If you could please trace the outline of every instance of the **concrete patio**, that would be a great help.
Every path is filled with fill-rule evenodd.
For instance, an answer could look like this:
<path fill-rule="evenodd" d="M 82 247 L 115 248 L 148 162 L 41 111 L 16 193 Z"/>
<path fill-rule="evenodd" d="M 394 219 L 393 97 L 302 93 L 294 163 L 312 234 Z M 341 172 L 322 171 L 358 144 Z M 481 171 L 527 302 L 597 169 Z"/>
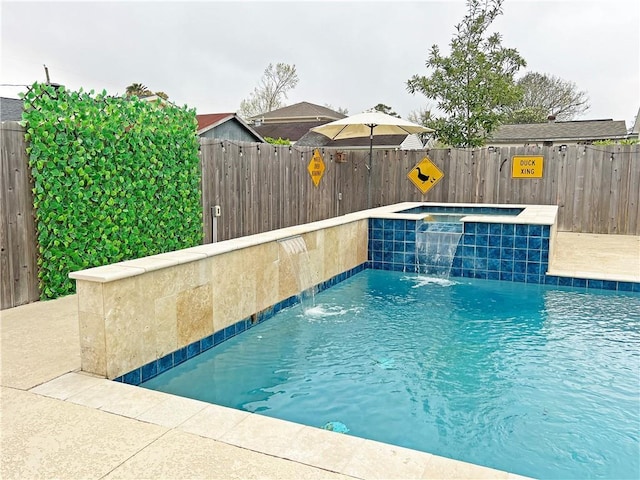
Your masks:
<path fill-rule="evenodd" d="M 1 312 L 1 479 L 45 478 L 86 479 L 115 478 L 328 478 L 491 478 L 514 479 L 519 476 L 415 451 L 217 406 L 114 382 L 81 373 L 76 295 L 53 301 L 39 302 Z M 555 262 L 550 267 L 550 272 L 557 275 L 640 282 L 640 237 L 559 233 Z"/>

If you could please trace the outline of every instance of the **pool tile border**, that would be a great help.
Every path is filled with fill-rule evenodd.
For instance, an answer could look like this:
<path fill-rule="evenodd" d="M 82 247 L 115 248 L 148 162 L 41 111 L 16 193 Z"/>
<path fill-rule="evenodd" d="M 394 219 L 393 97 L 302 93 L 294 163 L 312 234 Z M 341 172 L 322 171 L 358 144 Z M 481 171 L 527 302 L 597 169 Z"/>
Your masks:
<path fill-rule="evenodd" d="M 167 371 L 239 334 L 271 318 L 282 310 L 300 303 L 300 297 L 296 295 L 287 298 L 267 308 L 214 333 L 170 353 L 116 378 L 113 381 L 137 386 Z M 369 261 L 346 271 L 318 284 L 314 288 L 315 294 L 328 289 L 358 273 L 366 269 Z"/>

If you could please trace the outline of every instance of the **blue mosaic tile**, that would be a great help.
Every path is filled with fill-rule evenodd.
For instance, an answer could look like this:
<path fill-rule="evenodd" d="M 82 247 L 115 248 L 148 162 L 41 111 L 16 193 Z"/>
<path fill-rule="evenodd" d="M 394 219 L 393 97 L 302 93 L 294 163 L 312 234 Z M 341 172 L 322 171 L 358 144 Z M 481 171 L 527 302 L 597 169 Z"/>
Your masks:
<path fill-rule="evenodd" d="M 495 271 L 489 270 L 487 273 L 487 279 L 492 280 L 500 280 L 500 273 L 499 271 Z"/>
<path fill-rule="evenodd" d="M 517 224 L 515 230 L 515 235 L 518 236 L 528 236 L 529 229 L 529 225 L 519 224 Z"/>
<path fill-rule="evenodd" d="M 604 280 L 603 279 L 601 288 L 605 290 L 617 290 L 618 288 L 618 282 L 614 281 L 608 281 Z"/>
<path fill-rule="evenodd" d="M 500 236 L 502 231 L 502 225 L 500 224 L 493 224 L 493 223 L 489 225 L 489 235 L 494 236 Z"/>
<path fill-rule="evenodd" d="M 527 258 L 527 250 L 525 249 L 516 248 L 515 250 L 514 248 L 514 260 L 519 261 L 525 261 Z"/>
<path fill-rule="evenodd" d="M 587 281 L 587 288 L 595 288 L 602 289 L 604 285 L 604 282 L 601 280 L 594 280 L 590 279 L 588 280 Z"/>
<path fill-rule="evenodd" d="M 487 255 L 489 259 L 494 259 L 499 260 L 501 257 L 502 250 L 498 247 L 490 247 L 489 246 Z"/>
<path fill-rule="evenodd" d="M 498 272 L 500 271 L 501 262 L 499 258 L 493 257 L 490 255 L 488 259 L 487 267 L 489 271 Z M 496 279 L 500 279 L 498 278 L 493 278 Z"/>
<path fill-rule="evenodd" d="M 474 270 L 481 270 L 486 272 L 487 268 L 488 261 L 486 257 L 484 258 L 476 257 L 474 260 Z"/>
<path fill-rule="evenodd" d="M 477 236 L 476 234 L 476 246 L 485 246 L 485 248 L 488 244 L 489 238 L 487 235 L 482 235 L 478 234 Z"/>
<path fill-rule="evenodd" d="M 370 228 L 383 230 L 382 229 L 383 227 L 383 220 L 378 218 L 373 218 L 375 219 L 371 219 L 370 223 L 371 227 Z"/>
<path fill-rule="evenodd" d="M 123 376 L 123 382 L 126 383 L 133 385 L 139 385 L 141 382 L 141 369 L 139 368 L 129 372 Z"/>
<path fill-rule="evenodd" d="M 145 365 L 141 369 L 141 382 L 144 382 L 158 375 L 158 363 L 156 360 Z"/>
<path fill-rule="evenodd" d="M 514 258 L 514 249 L 512 248 L 504 248 L 504 246 L 501 250 L 501 254 L 500 259 L 513 260 Z"/>
<path fill-rule="evenodd" d="M 530 261 L 537 262 L 541 262 L 541 251 L 539 250 L 528 250 L 527 253 L 527 260 Z"/>
<path fill-rule="evenodd" d="M 501 247 L 506 248 L 513 248 L 515 244 L 515 237 L 513 236 L 506 236 L 504 234 L 501 238 Z"/>
<path fill-rule="evenodd" d="M 214 335 L 212 334 L 200 340 L 201 347 L 201 351 L 204 351 L 209 349 L 213 347 L 214 343 Z"/>
<path fill-rule="evenodd" d="M 504 272 L 513 273 L 514 269 L 514 261 L 511 259 L 501 259 L 500 262 L 500 270 Z"/>
<path fill-rule="evenodd" d="M 515 282 L 526 283 L 526 274 L 522 273 L 514 273 L 513 276 L 513 281 Z"/>
<path fill-rule="evenodd" d="M 488 238 L 488 246 L 493 247 L 500 247 L 501 245 L 501 236 L 499 235 L 492 235 L 490 234 Z"/>
<path fill-rule="evenodd" d="M 200 341 L 197 341 L 187 346 L 187 358 L 191 358 L 201 353 L 201 348 Z"/>
<path fill-rule="evenodd" d="M 529 225 L 529 236 L 534 237 L 541 237 L 542 235 L 542 226 L 540 225 Z"/>
<path fill-rule="evenodd" d="M 551 226 L 545 225 L 543 226 L 542 227 L 542 234 L 541 236 L 545 239 L 549 239 L 550 237 Z"/>
<path fill-rule="evenodd" d="M 526 276 L 526 283 L 532 283 L 539 284 L 540 282 L 540 276 L 535 274 L 529 274 L 529 272 Z"/>
<path fill-rule="evenodd" d="M 640 293 L 640 282 L 637 282 L 632 284 L 632 291 L 635 292 Z"/>
<path fill-rule="evenodd" d="M 481 235 L 488 235 L 489 231 L 489 224 L 485 223 L 478 223 L 476 226 L 476 234 Z"/>
<path fill-rule="evenodd" d="M 528 244 L 528 237 L 526 236 L 516 236 L 514 245 L 516 249 L 526 249 Z"/>
<path fill-rule="evenodd" d="M 502 224 L 502 236 L 514 236 L 515 234 L 515 225 L 513 224 Z"/>
<path fill-rule="evenodd" d="M 467 234 L 465 233 L 462 238 L 462 244 L 467 246 L 472 245 L 470 246 L 475 246 L 476 242 L 475 237 L 476 239 L 475 235 L 471 234 Z"/>
<path fill-rule="evenodd" d="M 224 330 L 220 330 L 214 333 L 214 346 L 218 345 L 219 344 L 224 341 Z"/>
<path fill-rule="evenodd" d="M 585 279 L 573 278 L 572 286 L 579 288 L 586 288 L 587 286 L 587 280 Z"/>
<path fill-rule="evenodd" d="M 186 361 L 187 357 L 187 347 L 184 347 L 175 351 L 173 354 L 173 360 L 174 366 L 175 366 Z"/>
<path fill-rule="evenodd" d="M 397 229 L 399 230 L 394 230 L 394 240 L 397 242 L 404 242 L 405 240 L 405 230 L 403 229 Z"/>
<path fill-rule="evenodd" d="M 514 274 L 522 274 L 526 273 L 526 262 L 520 261 L 514 261 L 514 265 L 513 270 Z"/>
<path fill-rule="evenodd" d="M 386 230 L 386 228 L 383 232 L 383 239 L 385 240 L 389 240 L 393 241 L 394 237 L 394 231 L 391 229 Z"/>
<path fill-rule="evenodd" d="M 618 282 L 618 288 L 616 288 L 620 291 L 625 291 L 629 292 L 633 291 L 633 283 L 631 282 Z"/>
<path fill-rule="evenodd" d="M 526 273 L 529 274 L 533 274 L 537 276 L 541 275 L 540 267 L 540 263 L 532 262 L 527 262 Z"/>
<path fill-rule="evenodd" d="M 173 353 L 170 353 L 162 357 L 158 360 L 158 367 L 157 369 L 159 374 L 170 369 L 174 367 L 173 358 Z"/>
<path fill-rule="evenodd" d="M 244 332 L 247 328 L 247 323 L 250 322 L 250 319 L 245 319 L 241 321 L 236 323 L 236 334 L 238 334 Z"/>
<path fill-rule="evenodd" d="M 408 242 L 415 242 L 416 238 L 416 234 L 415 229 L 411 230 L 406 230 L 405 233 L 405 240 Z"/>
<path fill-rule="evenodd" d="M 383 219 L 383 229 L 386 230 L 393 230 L 396 220 L 390 219 Z"/>
<path fill-rule="evenodd" d="M 508 281 L 512 282 L 513 280 L 513 274 L 512 272 L 502 271 L 500 273 L 500 280 L 503 281 Z"/>
<path fill-rule="evenodd" d="M 476 246 L 475 251 L 475 256 L 481 258 L 486 259 L 488 254 L 488 248 L 485 246 Z"/>
<path fill-rule="evenodd" d="M 544 279 L 544 283 L 548 285 L 556 285 L 556 287 L 559 283 L 559 279 L 560 277 L 549 275 L 545 275 Z"/>
<path fill-rule="evenodd" d="M 540 250 L 542 245 L 542 238 L 538 237 L 529 237 L 528 240 L 528 248 L 531 249 L 536 250 Z"/>

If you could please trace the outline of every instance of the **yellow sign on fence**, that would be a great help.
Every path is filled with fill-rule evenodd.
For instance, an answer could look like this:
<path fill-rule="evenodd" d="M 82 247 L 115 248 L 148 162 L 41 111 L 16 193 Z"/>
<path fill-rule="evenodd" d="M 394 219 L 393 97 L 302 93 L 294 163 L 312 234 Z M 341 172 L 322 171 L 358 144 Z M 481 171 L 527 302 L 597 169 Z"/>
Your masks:
<path fill-rule="evenodd" d="M 442 171 L 433 163 L 432 163 L 428 157 L 425 157 L 409 172 L 407 176 L 422 193 L 423 195 L 439 181 L 444 175 Z"/>
<path fill-rule="evenodd" d="M 316 149 L 308 165 L 308 170 L 313 182 L 317 188 L 324 173 L 325 169 L 325 165 L 321 155 L 318 149 Z"/>
<path fill-rule="evenodd" d="M 544 156 L 513 156 L 512 161 L 512 178 L 543 178 L 543 170 Z"/>

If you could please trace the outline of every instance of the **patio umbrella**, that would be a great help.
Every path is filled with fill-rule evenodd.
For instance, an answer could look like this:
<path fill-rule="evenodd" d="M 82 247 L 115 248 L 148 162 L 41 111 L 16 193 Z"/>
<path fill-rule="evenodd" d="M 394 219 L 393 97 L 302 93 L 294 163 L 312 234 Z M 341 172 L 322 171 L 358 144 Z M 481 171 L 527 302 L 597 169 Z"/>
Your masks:
<path fill-rule="evenodd" d="M 408 121 L 403 119 L 375 111 L 371 111 L 354 115 L 312 128 L 311 131 L 321 134 L 333 140 L 368 137 L 370 138 L 369 159 L 369 164 L 366 166 L 368 170 L 368 207 L 370 207 L 370 198 L 371 194 L 370 189 L 370 176 L 373 147 L 373 141 L 374 135 L 386 135 L 413 134 L 433 132 L 434 130 Z"/>

